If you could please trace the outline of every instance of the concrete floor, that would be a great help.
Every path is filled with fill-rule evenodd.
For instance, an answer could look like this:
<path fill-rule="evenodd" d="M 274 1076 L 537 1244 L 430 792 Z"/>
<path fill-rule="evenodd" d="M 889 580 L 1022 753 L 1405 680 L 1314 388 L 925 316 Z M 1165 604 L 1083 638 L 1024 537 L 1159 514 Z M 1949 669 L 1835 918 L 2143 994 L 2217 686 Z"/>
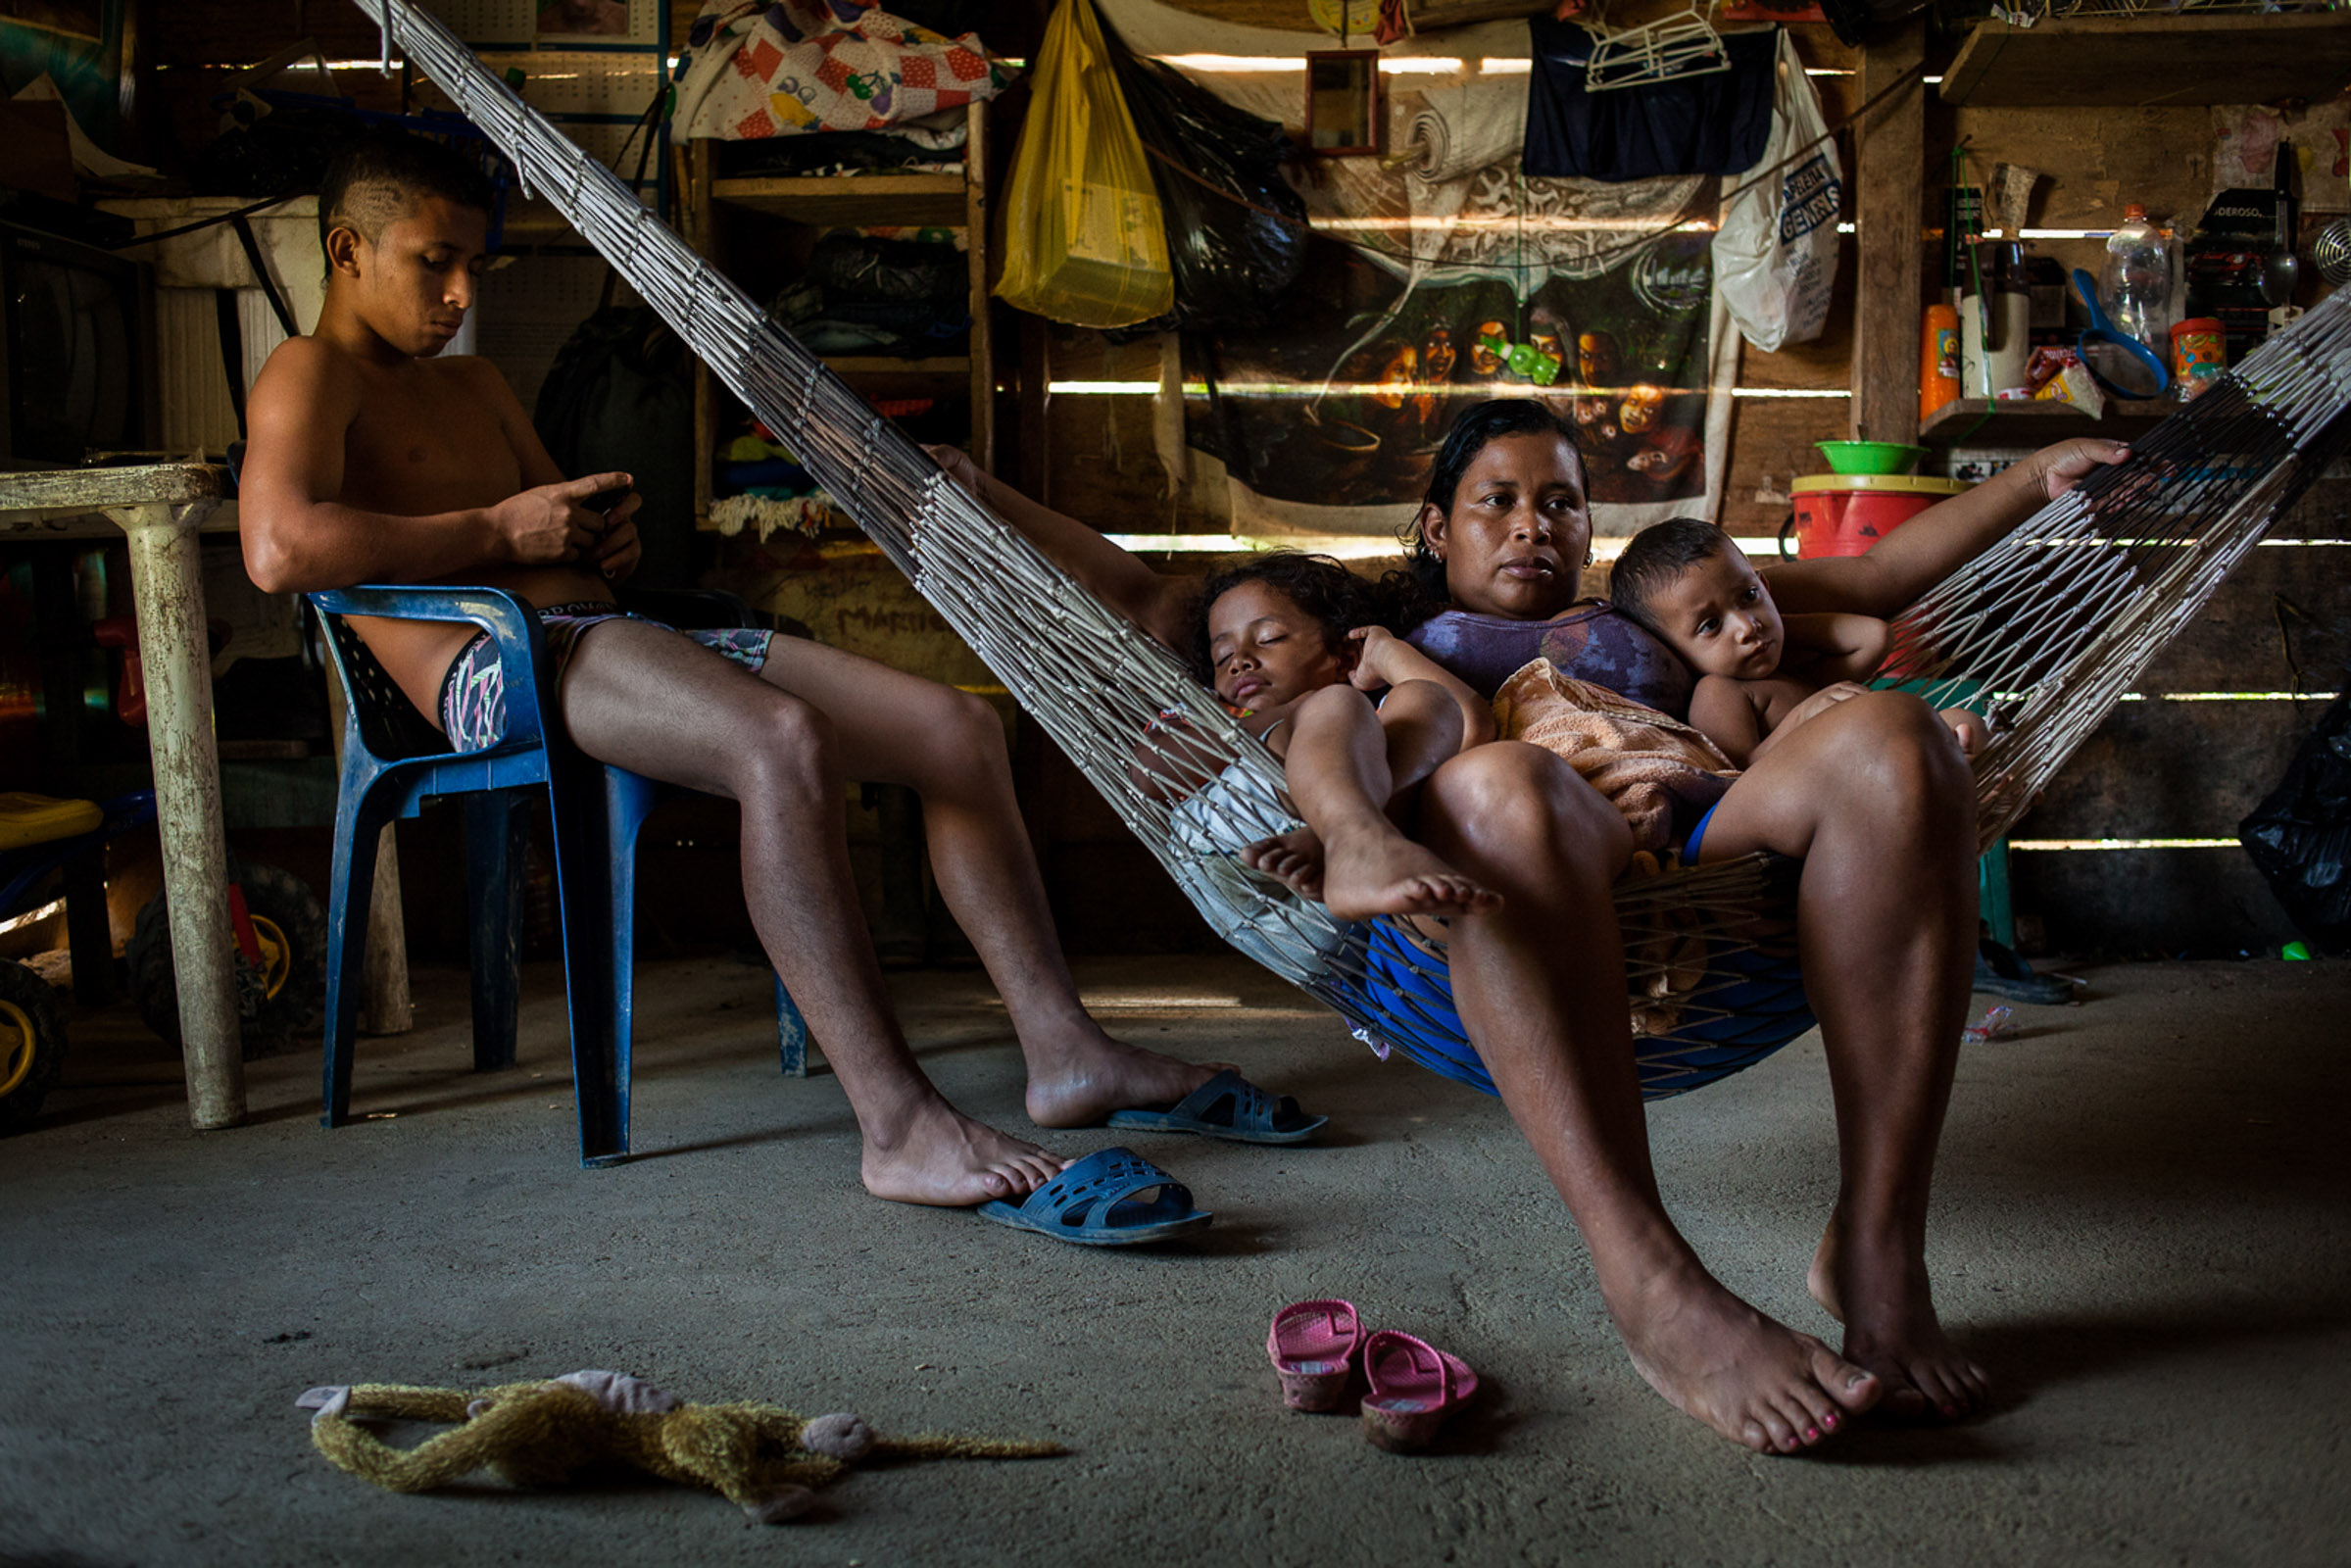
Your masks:
<path fill-rule="evenodd" d="M 1563 1212 L 1494 1102 L 1365 1054 L 1329 1020 L 1240 960 L 1148 959 L 1084 965 L 1083 985 L 1129 1037 L 1198 1056 L 1226 1054 L 1336 1119 L 1324 1146 L 1287 1152 L 1130 1135 L 1220 1215 L 1196 1246 L 1123 1252 L 1063 1248 L 952 1212 L 889 1207 L 857 1190 L 855 1129 L 832 1078 L 777 1079 L 759 972 L 717 959 L 661 964 L 642 972 L 634 1162 L 601 1173 L 578 1169 L 556 975 L 533 973 L 520 1069 L 471 1077 L 461 975 L 422 974 L 417 1033 L 366 1045 L 355 1106 L 378 1117 L 328 1135 L 316 1127 L 316 1054 L 254 1064 L 250 1127 L 199 1136 L 187 1129 L 172 1061 L 120 1010 L 80 1022 L 72 1076 L 40 1129 L 0 1146 L 0 1318 L 14 1352 L 0 1404 L 0 1564 L 630 1562 L 988 1563 L 2341 1563 L 2351 1559 L 2351 1161 L 2345 1155 L 2351 966 L 2182 963 L 2089 970 L 2086 1006 L 2020 1010 L 2023 1035 L 1966 1050 L 1940 1175 L 1934 1249 L 1943 1310 L 1999 1382 L 1997 1408 L 1955 1431 L 1858 1430 L 1808 1460 L 1752 1457 L 1667 1409 L 1626 1365 Z M 648 1485 L 582 1494 L 387 1495 L 315 1455 L 294 1395 L 319 1382 L 485 1385 L 584 1367 L 631 1369 L 691 1399 L 768 1398 L 808 1412 L 854 1407 L 880 1428 L 1053 1436 L 1075 1451 L 1056 1461 L 927 1465 L 853 1475 L 801 1524 L 755 1530 L 717 1496 Z M 1811 1038 L 1739 1078 L 1651 1110 L 1661 1178 L 1678 1215 L 1727 1283 L 1801 1327 L 1832 1332 L 1801 1287 L 1835 1177 L 1823 1056 Z M 1393 1457 L 1365 1445 L 1353 1420 L 1282 1411 L 1260 1347 L 1274 1306 L 1332 1293 L 1466 1355 L 1491 1392 L 1432 1457 Z M 946 1092 L 975 1113 L 1024 1127 L 1003 1014 L 976 977 L 928 973 L 898 982 L 912 1038 Z M 1074 1152 L 1118 1141 L 1100 1132 L 1053 1140 Z"/>

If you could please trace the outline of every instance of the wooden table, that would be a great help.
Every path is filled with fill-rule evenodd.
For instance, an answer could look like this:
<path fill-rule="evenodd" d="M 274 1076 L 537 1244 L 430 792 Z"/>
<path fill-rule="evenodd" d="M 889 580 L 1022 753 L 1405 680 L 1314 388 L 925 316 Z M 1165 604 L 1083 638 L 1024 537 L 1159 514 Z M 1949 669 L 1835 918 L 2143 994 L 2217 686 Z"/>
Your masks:
<path fill-rule="evenodd" d="M 188 463 L 0 473 L 0 543 L 106 535 L 98 516 L 126 536 L 148 706 L 148 723 L 191 1120 L 198 1130 L 239 1125 L 246 1113 L 218 760 L 213 719 L 207 621 L 199 565 L 198 534 L 208 526 L 235 528 L 226 468 Z"/>

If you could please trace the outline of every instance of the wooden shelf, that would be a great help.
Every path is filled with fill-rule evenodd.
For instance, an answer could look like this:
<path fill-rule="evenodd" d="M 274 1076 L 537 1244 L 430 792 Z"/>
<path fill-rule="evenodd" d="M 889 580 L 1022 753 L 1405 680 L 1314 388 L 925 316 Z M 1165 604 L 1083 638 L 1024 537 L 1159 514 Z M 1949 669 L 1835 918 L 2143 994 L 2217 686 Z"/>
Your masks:
<path fill-rule="evenodd" d="M 1982 107 L 2131 107 L 2267 103 L 2289 98 L 2323 102 L 2335 96 L 2351 78 L 2351 17 L 2338 14 L 2050 20 L 2025 30 L 1995 20 L 1976 25 L 1945 74 L 1939 91 L 1944 103 Z"/>
<path fill-rule="evenodd" d="M 1923 422 L 1918 439 L 1930 445 L 2043 445 L 2081 435 L 2122 440 L 2134 438 L 2182 406 L 2166 400 L 2136 405 L 2110 399 L 2103 416 L 2095 418 L 2072 405 L 2053 401 L 2002 401 L 1964 398 L 1945 405 Z"/>
<path fill-rule="evenodd" d="M 961 173 L 926 173 L 922 174 L 864 174 L 764 178 L 721 178 L 713 180 L 710 193 L 715 201 L 818 226 L 848 225 L 962 226 L 968 221 L 966 185 Z"/>
<path fill-rule="evenodd" d="M 966 230 L 962 263 L 967 276 L 970 328 L 966 353 L 911 358 L 851 354 L 824 357 L 828 368 L 866 398 L 887 401 L 919 399 L 967 400 L 970 421 L 963 444 L 983 470 L 994 471 L 997 385 L 989 286 L 990 191 L 986 188 L 988 105 L 974 102 L 967 108 L 963 169 L 955 172 L 882 172 L 766 177 L 717 177 L 717 145 L 707 138 L 688 142 L 681 180 L 687 241 L 721 270 L 758 235 L 729 240 L 740 215 L 753 212 L 815 227 L 947 227 Z M 715 384 L 707 365 L 695 368 L 696 514 L 698 526 L 707 526 L 712 501 L 717 407 Z"/>
<path fill-rule="evenodd" d="M 825 357 L 826 366 L 863 393 L 904 396 L 969 396 L 972 388 L 972 363 L 966 355 L 912 359 L 878 356 Z"/>

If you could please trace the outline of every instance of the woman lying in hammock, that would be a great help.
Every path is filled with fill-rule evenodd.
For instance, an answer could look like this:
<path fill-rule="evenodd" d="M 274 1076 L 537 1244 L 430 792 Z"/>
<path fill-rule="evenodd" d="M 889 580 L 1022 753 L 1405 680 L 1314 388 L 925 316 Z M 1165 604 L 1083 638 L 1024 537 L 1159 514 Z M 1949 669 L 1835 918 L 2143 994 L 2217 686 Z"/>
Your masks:
<path fill-rule="evenodd" d="M 1856 695 L 1807 722 L 1732 784 L 1684 854 L 1709 863 L 1766 850 L 1802 860 L 1796 913 L 1806 991 L 1823 1032 L 1839 1130 L 1839 1194 L 1808 1274 L 1812 1295 L 1845 1326 L 1841 1354 L 1764 1316 L 1714 1280 L 1668 1217 L 1651 1167 L 1628 1010 L 1625 959 L 1610 890 L 1632 855 L 1625 819 L 1551 752 L 1507 740 L 1469 748 L 1433 768 L 1414 803 L 1413 837 L 1501 902 L 1451 918 L 1434 971 L 1514 1119 L 1571 1210 L 1636 1368 L 1673 1405 L 1757 1451 L 1800 1452 L 1874 1405 L 1910 1419 L 1960 1419 L 1984 1406 L 1985 1375 L 1947 1340 L 1935 1312 L 1924 1254 L 1930 1185 L 1977 950 L 1973 782 L 1963 755 L 1933 709 L 1910 695 Z M 1408 640 L 1471 687 L 1488 693 L 1532 658 L 1672 713 L 1686 705 L 1691 677 L 1660 645 L 1603 605 L 1577 603 L 1591 539 L 1585 473 L 1570 428 L 1531 399 L 1480 404 L 1454 424 L 1410 535 L 1415 570 L 1448 608 L 1411 631 Z M 1867 556 L 1770 566 L 1770 589 L 1785 612 L 1891 615 L 2096 466 L 2128 455 L 2114 443 L 2077 440 L 2051 448 L 1912 520 Z M 969 489 L 1171 650 L 1188 650 L 1200 614 L 1196 580 L 1162 576 L 1084 525 L 1031 502 L 961 462 L 950 466 Z"/>

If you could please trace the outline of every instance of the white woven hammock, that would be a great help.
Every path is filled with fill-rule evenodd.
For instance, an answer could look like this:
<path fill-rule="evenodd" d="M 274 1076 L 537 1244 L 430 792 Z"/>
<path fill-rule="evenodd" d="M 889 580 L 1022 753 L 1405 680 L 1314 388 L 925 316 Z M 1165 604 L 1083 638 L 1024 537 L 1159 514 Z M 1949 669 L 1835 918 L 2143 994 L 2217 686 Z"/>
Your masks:
<path fill-rule="evenodd" d="M 1234 851 L 1298 823 L 1278 761 L 1244 732 L 1170 652 L 1091 595 L 1015 529 L 990 512 L 640 203 L 617 177 L 550 125 L 414 0 L 354 0 L 383 27 L 386 58 L 396 48 L 439 85 L 514 164 L 526 191 L 548 198 L 802 463 L 1046 728 L 1225 940 L 1346 1016 L 1376 1050 L 1458 1033 L 1448 1019 L 1422 1014 L 1393 987 L 1365 990 L 1366 934 L 1238 864 Z M 2034 515 L 1899 617 L 1886 669 L 1936 702 L 1984 711 L 1993 734 L 1976 759 L 1982 844 L 1997 839 L 2241 558 L 2351 439 L 2351 290 L 2330 298 L 2136 443 L 2134 462 L 2099 472 Z M 1648 1094 L 1679 1093 L 1763 1055 L 1809 1024 L 1791 977 L 1773 986 L 1780 1030 L 1744 1030 L 1764 960 L 1786 969 L 1793 949 L 1785 863 L 1761 856 L 1625 883 L 1617 893 Z"/>

